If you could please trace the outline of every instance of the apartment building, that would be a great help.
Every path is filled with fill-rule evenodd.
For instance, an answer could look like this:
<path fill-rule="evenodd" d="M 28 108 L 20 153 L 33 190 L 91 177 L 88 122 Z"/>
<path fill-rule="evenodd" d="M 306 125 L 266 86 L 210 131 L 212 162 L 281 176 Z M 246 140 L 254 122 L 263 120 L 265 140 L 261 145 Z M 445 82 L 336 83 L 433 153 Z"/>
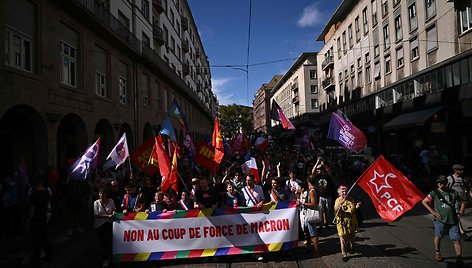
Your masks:
<path fill-rule="evenodd" d="M 409 155 L 409 159 L 416 161 L 418 151 L 422 147 L 434 145 L 447 152 L 452 160 L 470 160 L 472 153 L 472 139 L 466 133 L 472 130 L 472 111 L 470 107 L 472 96 L 472 5 L 471 1 L 399 0 L 344 0 L 339 6 L 317 39 L 325 43 L 318 53 L 318 68 L 320 72 L 320 86 L 319 103 L 321 113 L 328 113 L 339 108 L 364 130 L 369 140 L 369 145 L 376 153 Z M 328 122 L 325 115 L 325 129 Z"/>
<path fill-rule="evenodd" d="M 253 102 L 254 128 L 255 131 L 260 132 L 268 133 L 270 126 L 270 118 L 271 104 L 270 99 L 271 95 L 271 91 L 273 88 L 282 77 L 282 75 L 274 75 L 270 82 L 263 84 L 259 90 L 255 94 Z"/>
<path fill-rule="evenodd" d="M 274 99 L 283 110 L 285 115 L 291 120 L 299 123 L 305 118 L 320 111 L 319 100 L 320 95 L 319 88 L 317 65 L 317 52 L 304 52 L 283 76 L 273 88 L 271 92 L 271 104 Z M 272 126 L 276 124 L 274 120 Z"/>
<path fill-rule="evenodd" d="M 160 131 L 161 124 L 173 100 L 177 100 L 185 115 L 195 142 L 211 133 L 218 102 L 211 89 L 211 75 L 208 61 L 189 7 L 186 0 L 4 0 L 0 5 L 0 21 L 4 24 L 0 33 L 3 38 L 1 53 L 4 60 L 0 66 L 0 137 L 5 144 L 0 162 L 0 172 L 10 172 L 19 161 L 24 161 L 29 171 L 50 166 L 64 167 L 83 152 L 85 148 L 100 136 L 101 140 L 100 160 L 103 161 L 120 136 L 126 133 L 130 151 Z M 180 126 L 174 122 L 178 138 L 182 140 L 183 134 Z"/>

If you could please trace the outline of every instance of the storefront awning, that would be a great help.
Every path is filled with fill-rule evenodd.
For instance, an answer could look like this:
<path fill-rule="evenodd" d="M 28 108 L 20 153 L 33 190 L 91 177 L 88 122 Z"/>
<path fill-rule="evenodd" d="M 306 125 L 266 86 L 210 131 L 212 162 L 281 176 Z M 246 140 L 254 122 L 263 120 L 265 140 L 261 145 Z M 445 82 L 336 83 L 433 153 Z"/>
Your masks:
<path fill-rule="evenodd" d="M 383 125 L 383 130 L 388 130 L 405 128 L 423 126 L 426 120 L 443 108 L 441 105 L 440 107 L 436 107 L 409 113 L 402 114 L 395 117 L 391 120 Z"/>

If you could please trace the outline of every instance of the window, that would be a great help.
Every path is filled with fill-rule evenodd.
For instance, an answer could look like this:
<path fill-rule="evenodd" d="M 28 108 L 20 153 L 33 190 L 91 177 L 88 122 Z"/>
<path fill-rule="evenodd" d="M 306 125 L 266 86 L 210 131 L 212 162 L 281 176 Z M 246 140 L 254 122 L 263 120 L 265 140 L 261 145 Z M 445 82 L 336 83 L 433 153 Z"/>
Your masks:
<path fill-rule="evenodd" d="M 149 19 L 149 4 L 148 0 L 141 0 L 141 11 L 146 19 Z"/>
<path fill-rule="evenodd" d="M 412 61 L 418 58 L 419 58 L 419 51 L 418 42 L 418 38 L 419 37 L 415 36 L 414 37 L 410 39 L 410 53 L 411 59 Z"/>
<path fill-rule="evenodd" d="M 365 54 L 365 62 L 368 63 L 370 62 L 370 54 L 371 53 L 367 52 Z"/>
<path fill-rule="evenodd" d="M 118 12 L 118 20 L 122 25 L 123 26 L 127 29 L 129 30 L 130 25 L 129 20 L 119 9 Z"/>
<path fill-rule="evenodd" d="M 318 109 L 318 99 L 311 99 L 311 108 L 314 109 Z"/>
<path fill-rule="evenodd" d="M 150 48 L 150 39 L 143 31 L 142 34 L 142 44 L 143 48 L 142 46 L 143 52 L 146 48 Z"/>
<path fill-rule="evenodd" d="M 401 14 L 397 15 L 394 20 L 395 26 L 396 41 L 398 41 L 402 40 L 403 36 L 402 35 L 402 29 Z"/>
<path fill-rule="evenodd" d="M 20 69 L 27 72 L 34 72 L 34 49 L 37 24 L 37 7 L 34 3 L 36 1 L 20 0 L 11 0 L 7 1 L 2 1 L 2 21 L 4 24 L 4 53 L 5 64 L 12 67 Z"/>
<path fill-rule="evenodd" d="M 173 51 L 171 52 L 175 54 L 175 44 L 176 44 L 175 40 L 173 36 L 171 36 L 170 39 L 170 45 L 169 43 L 170 50 Z"/>
<path fill-rule="evenodd" d="M 106 77 L 107 71 L 107 52 L 103 49 L 100 47 L 96 45 L 94 51 L 95 60 L 96 72 L 96 95 L 103 97 L 107 97 L 107 75 Z"/>
<path fill-rule="evenodd" d="M 341 39 L 339 38 L 338 37 L 337 42 L 338 57 L 339 59 L 341 56 Z"/>
<path fill-rule="evenodd" d="M 313 94 L 318 94 L 318 85 L 311 85 L 310 88 L 310 93 Z"/>
<path fill-rule="evenodd" d="M 345 54 L 347 53 L 346 42 L 347 44 L 346 36 L 346 32 L 343 32 L 342 35 L 343 49 L 343 53 Z"/>
<path fill-rule="evenodd" d="M 310 79 L 316 79 L 317 77 L 317 71 L 315 70 L 310 70 Z"/>
<path fill-rule="evenodd" d="M 360 87 L 364 86 L 363 85 L 363 73 L 361 68 L 358 72 L 357 81 L 358 83 L 356 84 Z"/>
<path fill-rule="evenodd" d="M 375 61 L 374 68 L 374 79 L 376 80 L 380 79 L 381 75 L 379 74 L 381 74 L 380 61 L 376 62 Z"/>
<path fill-rule="evenodd" d="M 62 41 L 60 42 L 61 64 L 61 83 L 69 86 L 76 87 L 76 52 L 76 48 Z"/>
<path fill-rule="evenodd" d="M 387 24 L 383 26 L 384 43 L 385 50 L 386 49 L 390 48 L 389 28 L 388 24 Z"/>
<path fill-rule="evenodd" d="M 415 3 L 414 2 L 413 4 L 408 7 L 409 21 L 409 30 L 412 31 L 416 29 L 417 27 L 416 7 Z"/>
<path fill-rule="evenodd" d="M 353 45 L 353 38 L 352 25 L 351 23 L 348 27 L 348 34 L 349 44 L 349 48 L 352 49 Z"/>
<path fill-rule="evenodd" d="M 160 89 L 158 82 L 155 82 L 156 94 L 156 99 L 157 109 L 158 111 L 162 111 L 163 109 L 163 102 L 162 93 Z"/>
<path fill-rule="evenodd" d="M 168 42 L 169 38 L 168 34 L 169 36 L 169 33 L 167 28 L 164 24 L 162 27 L 162 36 L 167 47 L 169 45 Z"/>
<path fill-rule="evenodd" d="M 393 7 L 394 7 L 400 3 L 402 1 L 400 0 L 393 0 Z"/>
<path fill-rule="evenodd" d="M 386 0 L 382 0 L 382 17 L 384 17 L 388 12 L 388 1 Z"/>
<path fill-rule="evenodd" d="M 472 29 L 472 8 L 469 3 L 469 6 L 459 9 L 460 23 L 460 34 L 467 32 Z"/>
<path fill-rule="evenodd" d="M 357 66 L 358 68 L 362 68 L 362 60 L 360 56 L 358 59 L 357 57 Z"/>
<path fill-rule="evenodd" d="M 359 42 L 360 40 L 360 30 L 359 21 L 359 17 L 356 17 L 355 20 L 355 32 L 356 42 Z"/>
<path fill-rule="evenodd" d="M 149 107 L 150 105 L 150 90 L 149 77 L 145 74 L 143 74 L 143 94 L 143 105 Z"/>
<path fill-rule="evenodd" d="M 369 30 L 368 25 L 368 19 L 367 8 L 366 8 L 362 11 L 363 19 L 363 25 L 364 35 L 368 33 Z"/>
<path fill-rule="evenodd" d="M 374 28 L 376 26 L 378 22 L 377 17 L 377 0 L 373 0 L 371 3 L 372 15 L 372 27 Z"/>
<path fill-rule="evenodd" d="M 390 55 L 386 55 L 388 56 L 385 56 L 385 74 L 387 74 L 391 73 L 392 69 L 391 68 L 391 59 Z"/>
<path fill-rule="evenodd" d="M 370 65 L 367 65 L 366 67 L 366 71 L 365 75 L 366 83 L 367 84 L 371 83 L 371 69 Z"/>
<path fill-rule="evenodd" d="M 403 48 L 402 46 L 396 49 L 397 68 L 403 67 L 404 63 Z"/>
<path fill-rule="evenodd" d="M 426 12 L 426 19 L 428 19 L 436 15 L 435 2 L 435 0 L 425 0 Z"/>
<path fill-rule="evenodd" d="M 32 38 L 6 27 L 5 30 L 5 64 L 17 68 L 30 72 L 32 72 Z"/>
<path fill-rule="evenodd" d="M 175 20 L 175 15 L 173 11 L 171 9 L 169 12 L 169 20 L 172 26 L 174 26 Z"/>
<path fill-rule="evenodd" d="M 378 28 L 377 28 L 373 30 L 373 37 L 374 53 L 374 57 L 376 57 L 380 55 L 379 38 L 379 32 Z"/>
<path fill-rule="evenodd" d="M 128 65 L 120 61 L 119 66 L 119 93 L 120 103 L 123 104 L 128 104 Z"/>
<path fill-rule="evenodd" d="M 437 39 L 437 31 L 434 23 L 432 26 L 426 29 L 427 47 L 427 52 L 429 52 L 437 48 L 438 44 Z"/>

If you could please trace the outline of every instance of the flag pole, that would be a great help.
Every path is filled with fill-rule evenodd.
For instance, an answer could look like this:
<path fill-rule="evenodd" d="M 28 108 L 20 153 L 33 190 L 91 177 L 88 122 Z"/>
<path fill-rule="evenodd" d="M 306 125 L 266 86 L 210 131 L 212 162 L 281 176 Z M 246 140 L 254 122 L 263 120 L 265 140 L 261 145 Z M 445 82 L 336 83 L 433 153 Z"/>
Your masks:
<path fill-rule="evenodd" d="M 155 149 L 155 143 L 154 141 L 153 147 L 149 156 L 146 167 L 144 169 L 144 174 L 142 176 L 141 180 L 143 180 L 146 175 L 146 172 L 151 162 L 152 156 Z"/>
<path fill-rule="evenodd" d="M 132 170 L 130 157 L 128 155 L 128 159 L 130 171 L 130 178 L 134 177 L 133 176 L 133 170 Z"/>
<path fill-rule="evenodd" d="M 350 188 L 346 194 L 346 198 L 348 196 L 351 191 L 361 178 L 365 177 L 364 176 L 371 166 L 375 164 L 382 156 L 382 155 L 376 159 L 371 165 L 364 170 L 364 171 L 354 183 Z M 337 216 L 339 213 L 340 208 L 339 207 L 337 211 L 336 209 L 335 217 L 334 215 L 333 223 L 335 223 L 335 220 Z"/>

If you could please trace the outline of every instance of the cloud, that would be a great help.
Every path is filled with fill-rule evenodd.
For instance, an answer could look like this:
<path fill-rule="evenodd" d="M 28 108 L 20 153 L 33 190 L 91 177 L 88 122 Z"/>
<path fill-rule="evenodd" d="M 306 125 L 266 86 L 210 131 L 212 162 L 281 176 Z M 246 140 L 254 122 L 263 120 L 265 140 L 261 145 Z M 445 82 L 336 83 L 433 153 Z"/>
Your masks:
<path fill-rule="evenodd" d="M 304 8 L 303 13 L 300 17 L 297 22 L 297 25 L 302 28 L 309 27 L 313 27 L 319 25 L 321 25 L 326 21 L 323 14 L 317 6 L 317 4 L 313 4 Z"/>
<path fill-rule="evenodd" d="M 223 78 L 217 79 L 213 78 L 211 79 L 212 83 L 212 90 L 215 95 L 216 95 L 220 105 L 224 105 L 233 104 L 234 102 L 233 93 L 227 93 L 224 88 L 229 84 L 232 79 L 228 78 Z"/>

